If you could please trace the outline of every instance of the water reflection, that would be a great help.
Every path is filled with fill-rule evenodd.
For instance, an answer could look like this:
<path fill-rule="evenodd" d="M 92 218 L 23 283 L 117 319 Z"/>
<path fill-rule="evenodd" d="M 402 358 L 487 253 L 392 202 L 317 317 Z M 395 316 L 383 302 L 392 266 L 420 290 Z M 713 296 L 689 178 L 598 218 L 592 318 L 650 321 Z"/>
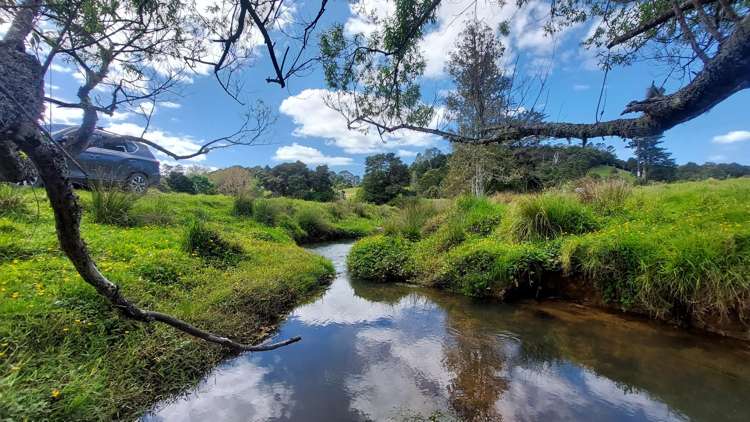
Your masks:
<path fill-rule="evenodd" d="M 376 285 L 348 280 L 344 267 L 349 244 L 320 246 L 317 251 L 333 260 L 340 274 L 327 292 L 314 302 L 299 307 L 280 330 L 279 337 L 301 335 L 304 341 L 277 352 L 241 356 L 216 369 L 191 395 L 161 406 L 145 420 L 303 420 L 307 421 L 398 420 L 413 416 L 441 415 L 440 419 L 475 421 L 578 420 L 750 420 L 750 369 L 744 364 L 750 357 L 746 346 L 688 335 L 682 332 L 564 304 L 516 305 L 481 304 L 437 291 L 397 285 Z"/>

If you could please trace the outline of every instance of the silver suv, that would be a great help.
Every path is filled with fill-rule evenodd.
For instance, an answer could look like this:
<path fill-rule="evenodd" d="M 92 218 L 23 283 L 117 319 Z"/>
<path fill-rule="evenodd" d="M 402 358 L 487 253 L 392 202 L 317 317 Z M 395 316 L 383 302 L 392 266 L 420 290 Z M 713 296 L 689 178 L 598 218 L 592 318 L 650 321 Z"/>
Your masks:
<path fill-rule="evenodd" d="M 140 138 L 119 135 L 96 128 L 92 136 L 89 147 L 74 158 L 75 162 L 68 162 L 69 176 L 74 183 L 81 185 L 89 185 L 95 182 L 122 183 L 125 188 L 137 193 L 145 193 L 149 187 L 158 184 L 160 175 L 159 171 L 160 165 L 147 146 L 139 141 Z M 64 145 L 76 132 L 79 127 L 71 127 L 52 133 L 52 139 Z"/>

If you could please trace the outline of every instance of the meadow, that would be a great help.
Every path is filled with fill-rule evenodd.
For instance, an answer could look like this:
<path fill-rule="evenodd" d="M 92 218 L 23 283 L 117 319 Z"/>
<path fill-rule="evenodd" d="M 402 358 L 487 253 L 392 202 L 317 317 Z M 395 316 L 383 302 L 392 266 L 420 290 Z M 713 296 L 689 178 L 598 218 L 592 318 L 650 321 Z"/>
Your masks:
<path fill-rule="evenodd" d="M 463 197 L 453 201 L 414 200 L 385 225 L 385 233 L 362 239 L 355 244 L 348 258 L 351 273 L 361 279 L 375 281 L 400 281 L 436 287 L 479 298 L 510 300 L 525 298 L 560 297 L 704 329 L 750 340 L 750 178 L 719 181 L 714 180 L 633 187 L 626 181 L 615 179 L 606 181 L 584 180 L 567 187 L 538 194 L 496 196 L 492 198 Z"/>
<path fill-rule="evenodd" d="M 258 199 L 154 192 L 140 198 L 120 192 L 80 191 L 84 211 L 82 233 L 102 272 L 120 286 L 125 295 L 144 308 L 170 313 L 199 326 L 246 343 L 256 343 L 267 337 L 294 306 L 315 296 L 333 275 L 333 267 L 328 261 L 303 249 L 298 243 L 362 236 L 373 232 L 388 212 L 388 208 L 342 202 L 325 204 L 280 198 Z M 21 189 L 0 185 L 0 416 L 0 420 L 89 420 L 134 419 L 153 403 L 185 390 L 231 352 L 158 324 L 144 324 L 123 319 L 90 286 L 83 282 L 58 247 L 52 214 L 42 190 Z"/>

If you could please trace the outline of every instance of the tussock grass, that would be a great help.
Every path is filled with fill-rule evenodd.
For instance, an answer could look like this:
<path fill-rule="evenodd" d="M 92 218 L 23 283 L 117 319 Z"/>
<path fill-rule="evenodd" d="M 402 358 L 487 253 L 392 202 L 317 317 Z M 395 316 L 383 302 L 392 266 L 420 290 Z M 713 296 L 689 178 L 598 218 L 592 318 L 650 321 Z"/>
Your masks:
<path fill-rule="evenodd" d="M 418 240 L 421 236 L 422 228 L 428 220 L 437 214 L 438 209 L 433 200 L 415 200 L 405 203 L 395 216 L 385 222 L 384 229 L 385 233 L 394 236 L 400 235 L 412 240 Z"/>
<path fill-rule="evenodd" d="M 0 182 L 0 216 L 13 215 L 21 215 L 28 212 L 27 205 L 28 201 L 19 188 L 8 184 Z"/>
<path fill-rule="evenodd" d="M 592 205 L 598 212 L 609 215 L 621 212 L 624 208 L 625 202 L 632 193 L 632 184 L 626 180 L 615 178 L 602 181 L 589 178 L 585 178 L 575 184 L 575 192 L 581 202 Z"/>
<path fill-rule="evenodd" d="M 596 229 L 598 225 L 592 212 L 585 206 L 570 196 L 560 194 L 546 193 L 539 195 L 521 199 L 513 204 L 509 211 L 504 226 L 504 230 L 510 238 L 518 242 L 529 241 L 542 241 L 551 240 L 563 235 L 584 233 Z"/>
<path fill-rule="evenodd" d="M 234 197 L 232 212 L 236 216 L 253 217 L 253 198 L 246 194 L 242 193 Z"/>
<path fill-rule="evenodd" d="M 131 226 L 135 224 L 135 220 L 131 215 L 131 211 L 134 205 L 139 198 L 137 194 L 124 190 L 117 186 L 104 184 L 94 184 L 91 193 L 91 205 L 90 209 L 93 222 L 101 224 L 108 224 L 122 226 Z"/>
<path fill-rule="evenodd" d="M 226 350 L 195 339 L 159 324 L 143 324 L 123 319 L 89 286 L 81 280 L 57 245 L 53 215 L 45 199 L 41 201 L 39 216 L 32 219 L 12 215 L 0 217 L 0 401 L 0 415 L 9 420 L 133 420 L 157 400 L 164 399 L 193 385 L 226 355 Z M 126 227 L 95 223 L 91 212 L 93 192 L 79 191 L 87 212 L 82 227 L 83 235 L 102 272 L 121 286 L 123 293 L 141 306 L 175 315 L 197 325 L 250 344 L 260 341 L 294 305 L 316 293 L 322 281 L 335 272 L 329 262 L 299 247 L 283 228 L 266 226 L 248 218 L 232 216 L 233 198 L 225 196 L 148 193 L 130 211 L 132 219 L 159 208 L 171 217 L 170 224 L 141 223 Z M 231 266 L 216 265 L 184 249 L 187 230 L 182 223 L 200 216 L 202 227 L 193 228 L 189 250 L 203 251 L 209 238 L 239 246 L 243 252 Z M 26 187 L 20 191 L 28 201 L 33 195 Z M 311 204 L 325 210 L 326 204 Z M 209 257 L 215 249 L 207 247 Z"/>
<path fill-rule="evenodd" d="M 381 237 L 362 239 L 355 245 L 356 257 L 348 262 L 353 273 L 364 272 L 375 277 L 383 264 L 387 269 L 395 263 L 408 270 L 397 274 L 396 279 L 449 289 L 471 296 L 505 297 L 513 292 L 534 290 L 541 280 L 560 282 L 573 279 L 590 282 L 592 296 L 619 308 L 648 314 L 657 318 L 694 322 L 724 316 L 750 327 L 750 201 L 750 178 L 657 185 L 633 188 L 619 180 L 583 181 L 584 191 L 574 195 L 557 192 L 534 195 L 503 196 L 502 201 L 460 197 L 453 205 L 424 222 L 419 240 L 399 244 L 389 243 Z"/>

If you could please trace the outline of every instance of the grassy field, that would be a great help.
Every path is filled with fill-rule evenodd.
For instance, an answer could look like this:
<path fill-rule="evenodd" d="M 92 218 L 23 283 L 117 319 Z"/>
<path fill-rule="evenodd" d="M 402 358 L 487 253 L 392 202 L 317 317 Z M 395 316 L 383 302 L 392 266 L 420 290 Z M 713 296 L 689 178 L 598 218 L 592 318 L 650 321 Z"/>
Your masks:
<path fill-rule="evenodd" d="M 204 328 L 251 344 L 265 338 L 293 306 L 313 296 L 334 272 L 329 262 L 298 247 L 297 243 L 370 234 L 388 211 L 383 208 L 346 203 L 323 204 L 283 199 L 261 199 L 238 205 L 231 197 L 153 193 L 141 198 L 103 196 L 80 192 L 85 210 L 81 231 L 104 274 L 121 286 L 126 296 L 145 308 L 171 313 Z M 57 246 L 52 214 L 41 191 L 19 190 L 0 185 L 0 393 L 0 420 L 132 420 L 151 404 L 191 386 L 228 352 L 158 324 L 146 325 L 122 319 L 80 278 Z"/>
<path fill-rule="evenodd" d="M 739 335 L 749 338 L 750 286 L 750 179 L 727 180 L 668 184 L 634 188 L 624 181 L 613 180 L 596 182 L 590 180 L 568 192 L 558 191 L 493 200 L 482 198 L 461 198 L 449 205 L 422 201 L 405 207 L 386 229 L 388 236 L 378 235 L 360 240 L 353 248 L 347 263 L 355 276 L 375 281 L 400 280 L 447 289 L 476 297 L 508 298 L 568 294 L 611 307 L 647 314 L 657 318 L 709 327 L 722 319 L 740 323 Z"/>

